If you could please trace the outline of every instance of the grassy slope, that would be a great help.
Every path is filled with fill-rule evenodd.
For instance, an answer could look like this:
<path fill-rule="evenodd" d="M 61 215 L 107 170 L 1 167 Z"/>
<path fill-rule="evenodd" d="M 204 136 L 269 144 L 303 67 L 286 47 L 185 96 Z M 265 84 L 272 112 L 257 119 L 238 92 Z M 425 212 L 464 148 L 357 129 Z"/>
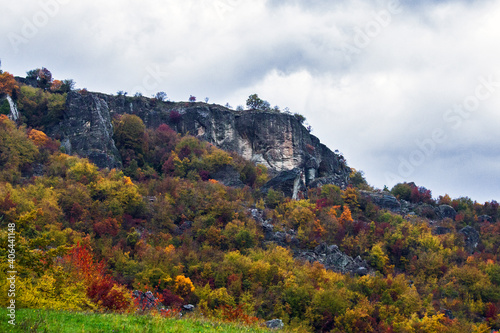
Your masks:
<path fill-rule="evenodd" d="M 142 333 L 171 332 L 269 332 L 269 330 L 262 328 L 241 326 L 234 324 L 220 323 L 198 319 L 173 319 L 153 317 L 148 315 L 133 315 L 81 313 L 60 311 L 42 310 L 20 309 L 16 311 L 16 326 L 14 327 L 8 323 L 7 311 L 4 307 L 0 311 L 0 332 L 51 332 L 64 333 L 93 332 L 138 332 Z"/>

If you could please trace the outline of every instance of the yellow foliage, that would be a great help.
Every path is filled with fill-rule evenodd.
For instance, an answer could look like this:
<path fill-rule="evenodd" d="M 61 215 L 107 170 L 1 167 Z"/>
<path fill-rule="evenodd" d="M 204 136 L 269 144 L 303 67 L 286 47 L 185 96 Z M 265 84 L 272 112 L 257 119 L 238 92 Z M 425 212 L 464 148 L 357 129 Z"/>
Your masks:
<path fill-rule="evenodd" d="M 28 278 L 18 278 L 16 281 L 16 307 L 22 307 L 38 309 L 38 308 L 60 310 L 90 310 L 95 309 L 95 305 L 86 297 L 86 287 L 82 281 L 71 281 L 59 274 L 55 277 L 50 273 L 46 273 L 41 277 L 36 279 Z M 0 290 L 4 291 L 6 280 L 2 278 L 2 286 L 0 286 Z"/>
<path fill-rule="evenodd" d="M 376 269 L 382 270 L 387 263 L 389 262 L 389 258 L 382 248 L 383 244 L 381 243 L 376 243 L 372 248 L 370 252 L 370 258 L 371 264 L 378 268 Z"/>
<path fill-rule="evenodd" d="M 130 177 L 126 176 L 123 177 L 124 183 L 126 185 L 131 185 L 133 186 L 134 184 L 131 179 Z"/>
<path fill-rule="evenodd" d="M 195 291 L 195 288 L 192 282 L 189 277 L 185 277 L 184 275 L 180 275 L 175 278 L 175 282 L 174 289 L 175 293 L 183 297 L 184 297 Z"/>

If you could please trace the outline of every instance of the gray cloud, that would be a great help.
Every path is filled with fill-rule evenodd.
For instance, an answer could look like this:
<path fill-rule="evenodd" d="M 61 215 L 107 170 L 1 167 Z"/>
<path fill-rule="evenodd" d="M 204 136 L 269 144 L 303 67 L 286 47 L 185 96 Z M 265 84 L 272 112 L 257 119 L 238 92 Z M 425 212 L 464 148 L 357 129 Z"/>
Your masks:
<path fill-rule="evenodd" d="M 414 181 L 433 190 L 434 196 L 448 192 L 452 197 L 467 195 L 480 201 L 500 199 L 497 177 L 499 152 L 495 145 L 499 138 L 500 76 L 498 37 L 500 33 L 500 5 L 494 1 L 401 1 L 401 7 L 390 7 L 391 1 L 300 1 L 187 0 L 182 2 L 153 0 L 147 1 L 99 1 L 71 2 L 59 0 L 45 0 L 36 4 L 26 0 L 3 4 L 0 22 L 0 56 L 4 70 L 20 75 L 33 68 L 44 66 L 50 69 L 56 78 L 74 78 L 79 87 L 110 93 L 123 90 L 131 94 L 140 89 L 146 96 L 164 90 L 172 100 L 186 100 L 191 94 L 220 104 L 243 105 L 248 95 L 255 92 L 270 102 L 304 114 L 313 128 L 313 132 L 332 149 L 340 149 L 353 167 L 364 170 L 368 181 L 378 187 L 393 186 L 386 173 L 398 174 L 399 160 L 417 156 L 420 143 L 431 139 L 434 129 L 441 129 L 446 137 L 404 180 Z M 492 90 L 487 98 L 482 98 L 474 110 L 462 114 L 452 111 L 455 105 L 462 105 L 474 97 L 481 80 L 493 75 Z M 37 31 L 26 37 L 24 33 L 31 23 Z M 48 20 L 37 23 L 44 13 Z M 52 11 L 46 9 L 52 3 Z"/>

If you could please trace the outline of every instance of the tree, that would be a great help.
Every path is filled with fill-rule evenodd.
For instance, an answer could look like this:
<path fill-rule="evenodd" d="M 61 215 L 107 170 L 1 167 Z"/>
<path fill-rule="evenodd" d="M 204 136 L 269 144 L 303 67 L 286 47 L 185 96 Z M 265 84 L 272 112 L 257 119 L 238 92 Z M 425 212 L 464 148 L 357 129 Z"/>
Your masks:
<path fill-rule="evenodd" d="M 43 67 L 41 68 L 43 69 L 36 68 L 38 69 L 31 70 L 27 72 L 27 78 L 30 79 L 36 79 L 38 86 L 39 87 L 45 90 L 49 89 L 51 86 L 53 81 L 52 74 L 47 68 Z"/>
<path fill-rule="evenodd" d="M 167 98 L 167 94 L 165 92 L 161 91 L 159 92 L 157 92 L 155 96 L 154 96 L 156 100 L 161 101 L 165 101 Z"/>
<path fill-rule="evenodd" d="M 17 96 L 19 91 L 19 86 L 13 75 L 7 72 L 2 72 L 4 73 L 0 73 L 0 97 L 4 95 L 8 95 L 12 97 Z"/>
<path fill-rule="evenodd" d="M 145 144 L 145 126 L 142 120 L 136 115 L 125 114 L 119 118 L 115 125 L 114 139 L 117 147 L 121 155 L 125 165 L 128 165 L 134 159 L 138 160 L 139 167 L 144 164 Z"/>
<path fill-rule="evenodd" d="M 246 104 L 249 109 L 262 110 L 269 110 L 270 108 L 270 103 L 266 101 L 259 98 L 257 94 L 253 94 L 248 97 Z"/>

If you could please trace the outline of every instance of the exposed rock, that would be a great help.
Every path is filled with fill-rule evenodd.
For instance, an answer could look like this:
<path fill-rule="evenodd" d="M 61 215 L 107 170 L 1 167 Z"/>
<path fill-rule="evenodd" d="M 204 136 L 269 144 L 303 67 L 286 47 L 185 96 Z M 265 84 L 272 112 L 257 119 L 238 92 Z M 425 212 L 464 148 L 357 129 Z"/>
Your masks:
<path fill-rule="evenodd" d="M 136 290 L 132 292 L 132 296 L 135 300 L 137 304 L 139 304 L 141 310 L 148 310 L 157 307 L 158 302 L 158 298 L 154 297 L 153 293 L 150 291 L 144 292 L 137 290 Z"/>
<path fill-rule="evenodd" d="M 62 145 L 68 154 L 76 154 L 88 158 L 99 167 L 115 168 L 122 165 L 121 158 L 113 140 L 113 129 L 108 105 L 105 100 L 101 98 L 96 94 L 91 94 L 83 95 L 76 92 L 70 92 L 67 97 L 63 120 L 58 124 L 46 129 L 47 135 L 59 137 Z"/>
<path fill-rule="evenodd" d="M 215 104 L 158 102 L 144 97 L 113 96 L 97 93 L 88 93 L 84 95 L 74 92 L 68 94 L 64 119 L 59 125 L 47 129 L 47 134 L 59 137 L 68 154 L 76 154 L 88 158 L 100 167 L 117 167 L 121 165 L 121 160 L 112 138 L 113 130 L 110 117 L 115 114 L 131 113 L 140 117 L 148 128 L 155 128 L 164 122 L 181 134 L 190 134 L 209 142 L 222 149 L 235 152 L 248 160 L 265 165 L 274 177 L 280 173 L 297 169 L 300 174 L 299 191 L 307 187 L 331 183 L 341 186 L 347 186 L 350 170 L 342 156 L 333 152 L 312 135 L 307 130 L 293 115 L 276 112 L 251 111 L 237 112 Z M 242 186 L 231 171 L 223 180 L 235 186 Z M 293 194 L 293 190 L 286 188 L 284 192 Z M 280 179 L 274 182 L 274 186 L 279 187 Z M 176 112 L 177 117 L 170 117 L 171 112 Z M 293 188 L 295 177 L 292 182 L 286 182 Z"/>
<path fill-rule="evenodd" d="M 241 181 L 239 172 L 232 166 L 228 165 L 227 165 L 218 170 L 214 175 L 213 173 L 212 178 L 227 186 L 236 187 L 243 187 L 246 185 Z"/>
<path fill-rule="evenodd" d="M 280 319 L 275 319 L 265 322 L 267 328 L 277 330 L 283 329 L 284 328 L 284 324 L 282 320 Z"/>
<path fill-rule="evenodd" d="M 467 226 L 465 227 L 459 231 L 460 233 L 464 234 L 465 238 L 465 248 L 472 254 L 477 247 L 479 243 L 480 239 L 480 235 L 478 231 L 471 226 Z"/>
<path fill-rule="evenodd" d="M 250 212 L 252 216 L 258 225 L 262 228 L 265 238 L 265 242 L 271 242 L 283 247 L 297 247 L 300 245 L 300 241 L 297 239 L 295 231 L 291 229 L 282 231 L 274 231 L 274 225 L 270 223 L 270 220 L 264 220 L 263 215 L 263 211 L 256 209 L 251 209 Z"/>
<path fill-rule="evenodd" d="M 491 216 L 487 215 L 482 215 L 478 217 L 478 221 L 479 223 L 486 222 L 493 222 L 493 218 Z"/>
<path fill-rule="evenodd" d="M 361 194 L 366 197 L 370 198 L 375 204 L 384 209 L 387 209 L 396 212 L 400 212 L 401 210 L 401 204 L 393 195 L 386 193 L 375 192 L 365 191 L 360 191 Z"/>
<path fill-rule="evenodd" d="M 194 311 L 195 307 L 195 306 L 191 304 L 186 304 L 188 305 L 184 305 L 182 306 L 183 310 L 188 311 L 186 312 L 190 312 Z"/>
<path fill-rule="evenodd" d="M 260 188 L 263 193 L 267 193 L 271 188 L 275 190 L 280 191 L 286 196 L 296 199 L 299 192 L 305 191 L 305 184 L 303 180 L 303 174 L 301 170 L 297 168 L 293 168 L 295 169 L 280 172 L 278 175 L 269 181 Z"/>
<path fill-rule="evenodd" d="M 183 234 L 183 233 L 191 228 L 192 228 L 193 222 L 191 221 L 184 221 L 183 223 L 174 230 L 174 234 L 178 236 Z"/>
<path fill-rule="evenodd" d="M 314 252 L 309 251 L 305 252 L 301 252 L 297 257 L 310 262 L 318 262 L 324 265 L 326 269 L 345 274 L 347 273 L 365 275 L 370 272 L 368 264 L 358 256 L 354 259 L 339 250 L 338 246 L 334 245 L 328 246 L 325 242 L 314 248 Z"/>
<path fill-rule="evenodd" d="M 457 213 L 456 212 L 454 208 L 448 205 L 440 205 L 437 210 L 438 210 L 438 214 L 440 215 L 441 219 L 448 218 L 454 220 Z"/>

